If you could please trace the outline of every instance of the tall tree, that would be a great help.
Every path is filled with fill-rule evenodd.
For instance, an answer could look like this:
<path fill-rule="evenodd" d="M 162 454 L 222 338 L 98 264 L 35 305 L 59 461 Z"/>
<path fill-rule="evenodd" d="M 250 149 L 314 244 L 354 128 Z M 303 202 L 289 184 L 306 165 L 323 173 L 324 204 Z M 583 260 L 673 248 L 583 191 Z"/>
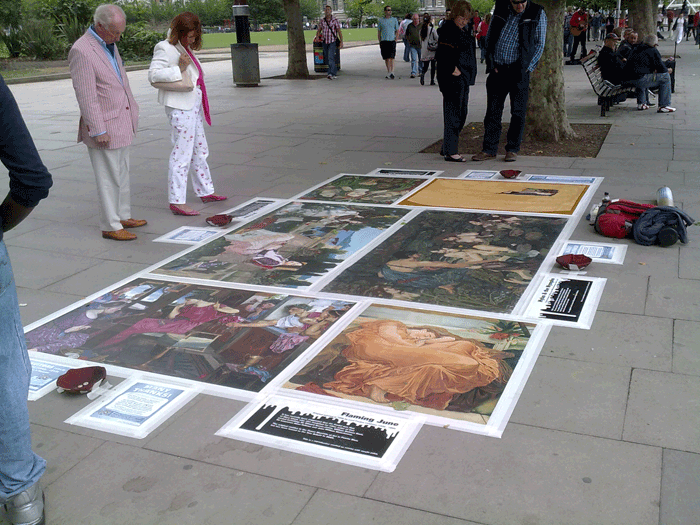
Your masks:
<path fill-rule="evenodd" d="M 646 36 L 650 34 L 656 35 L 656 24 L 655 17 L 657 6 L 656 0 L 628 0 L 629 18 L 629 24 L 639 33 L 639 42 Z"/>
<path fill-rule="evenodd" d="M 309 77 L 306 53 L 306 47 L 300 3 L 299 0 L 282 0 L 287 21 L 288 43 L 288 68 L 285 76 L 289 79 L 305 79 Z"/>
<path fill-rule="evenodd" d="M 537 67 L 531 76 L 528 108 L 526 119 L 525 133 L 539 140 L 550 142 L 556 142 L 576 136 L 569 123 L 565 103 L 564 81 L 562 68 L 563 28 L 563 22 L 565 9 L 564 2 L 557 0 L 537 0 L 537 3 L 543 6 L 547 15 L 547 32 L 545 48 L 541 59 Z"/>

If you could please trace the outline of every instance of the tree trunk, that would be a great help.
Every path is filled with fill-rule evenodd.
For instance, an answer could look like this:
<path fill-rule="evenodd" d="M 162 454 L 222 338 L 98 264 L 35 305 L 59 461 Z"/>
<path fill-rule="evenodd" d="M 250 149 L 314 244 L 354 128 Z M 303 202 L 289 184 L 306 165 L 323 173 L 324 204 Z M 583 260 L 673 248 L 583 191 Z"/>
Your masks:
<path fill-rule="evenodd" d="M 287 21 L 288 45 L 288 68 L 285 76 L 289 79 L 305 79 L 309 78 L 309 74 L 307 64 L 305 39 L 300 4 L 299 0 L 282 0 Z"/>
<path fill-rule="evenodd" d="M 537 67 L 531 76 L 528 108 L 526 119 L 525 133 L 538 140 L 549 142 L 558 142 L 564 139 L 575 137 L 575 134 L 569 123 L 566 111 L 563 72 L 562 70 L 564 3 L 557 0 L 538 0 L 538 3 L 544 7 L 547 15 L 547 33 L 545 49 Z"/>
<path fill-rule="evenodd" d="M 638 42 L 642 41 L 644 37 L 650 34 L 656 35 L 656 24 L 655 15 L 657 10 L 655 1 L 649 0 L 634 0 L 629 2 L 629 21 L 630 27 L 634 28 L 638 34 Z"/>

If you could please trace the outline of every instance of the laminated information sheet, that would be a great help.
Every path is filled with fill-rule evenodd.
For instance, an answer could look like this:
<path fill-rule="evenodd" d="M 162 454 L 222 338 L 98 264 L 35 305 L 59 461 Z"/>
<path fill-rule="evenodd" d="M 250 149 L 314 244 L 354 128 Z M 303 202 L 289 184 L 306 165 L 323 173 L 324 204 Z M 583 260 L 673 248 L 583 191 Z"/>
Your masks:
<path fill-rule="evenodd" d="M 56 382 L 59 377 L 72 368 L 72 366 L 57 364 L 31 356 L 32 371 L 28 395 L 28 400 L 31 401 L 37 400 L 56 388 Z"/>
<path fill-rule="evenodd" d="M 546 274 L 538 287 L 534 298 L 531 302 L 526 312 L 526 317 L 549 320 L 556 324 L 587 329 L 591 326 L 602 292 L 606 279 L 602 278 L 576 276 L 568 278 L 560 274 Z"/>
<path fill-rule="evenodd" d="M 392 415 L 357 407 L 349 408 L 280 396 L 273 396 L 264 401 L 247 407 L 218 431 L 216 435 L 292 451 L 307 455 L 387 472 L 392 472 L 417 433 L 421 426 L 421 418 Z"/>
<path fill-rule="evenodd" d="M 99 400 L 89 405 L 66 420 L 66 423 L 140 439 L 146 437 L 149 433 L 183 406 L 198 393 L 198 388 L 190 384 L 167 383 L 137 377 L 128 380 L 106 394 Z"/>

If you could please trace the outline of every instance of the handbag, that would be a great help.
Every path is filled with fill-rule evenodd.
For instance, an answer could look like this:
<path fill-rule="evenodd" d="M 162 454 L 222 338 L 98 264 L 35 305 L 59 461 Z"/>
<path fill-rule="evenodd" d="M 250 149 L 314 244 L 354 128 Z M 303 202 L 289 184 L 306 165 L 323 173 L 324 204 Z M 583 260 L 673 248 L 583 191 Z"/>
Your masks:
<path fill-rule="evenodd" d="M 186 70 L 182 72 L 182 79 L 177 81 L 169 82 L 151 82 L 152 86 L 157 89 L 162 89 L 166 91 L 182 92 L 186 92 L 193 91 L 194 85 L 189 73 Z"/>
<path fill-rule="evenodd" d="M 433 33 L 433 29 L 432 26 L 430 32 L 428 36 L 427 50 L 432 52 L 437 51 L 438 47 L 438 41 L 432 39 Z"/>

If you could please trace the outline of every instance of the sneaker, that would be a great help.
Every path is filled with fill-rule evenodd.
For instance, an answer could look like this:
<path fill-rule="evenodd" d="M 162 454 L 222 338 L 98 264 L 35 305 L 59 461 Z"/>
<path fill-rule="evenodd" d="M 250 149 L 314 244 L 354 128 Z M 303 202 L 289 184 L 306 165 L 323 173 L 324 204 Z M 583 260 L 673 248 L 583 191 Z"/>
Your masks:
<path fill-rule="evenodd" d="M 410 78 L 416 78 L 416 75 L 412 73 L 411 72 Z"/>
<path fill-rule="evenodd" d="M 385 77 L 386 79 L 390 79 L 390 75 L 388 73 Z"/>
<path fill-rule="evenodd" d="M 504 161 L 507 162 L 515 162 L 517 159 L 517 153 L 511 151 L 507 151 L 505 154 Z"/>
<path fill-rule="evenodd" d="M 657 111 L 657 113 L 669 113 L 677 111 L 675 110 L 677 109 L 669 106 L 663 106 L 665 107 L 660 107 Z"/>
<path fill-rule="evenodd" d="M 328 80 L 333 80 L 334 77 L 333 76 L 329 74 L 328 77 L 327 75 Z"/>
<path fill-rule="evenodd" d="M 38 481 L 33 486 L 10 499 L 4 505 L 7 519 L 13 524 L 42 525 L 45 523 L 44 503 L 44 494 Z"/>
<path fill-rule="evenodd" d="M 395 77 L 393 73 L 390 73 L 389 78 L 391 79 L 395 79 Z"/>
<path fill-rule="evenodd" d="M 640 111 L 649 109 L 649 106 L 646 104 L 638 104 L 637 107 L 638 110 Z"/>

